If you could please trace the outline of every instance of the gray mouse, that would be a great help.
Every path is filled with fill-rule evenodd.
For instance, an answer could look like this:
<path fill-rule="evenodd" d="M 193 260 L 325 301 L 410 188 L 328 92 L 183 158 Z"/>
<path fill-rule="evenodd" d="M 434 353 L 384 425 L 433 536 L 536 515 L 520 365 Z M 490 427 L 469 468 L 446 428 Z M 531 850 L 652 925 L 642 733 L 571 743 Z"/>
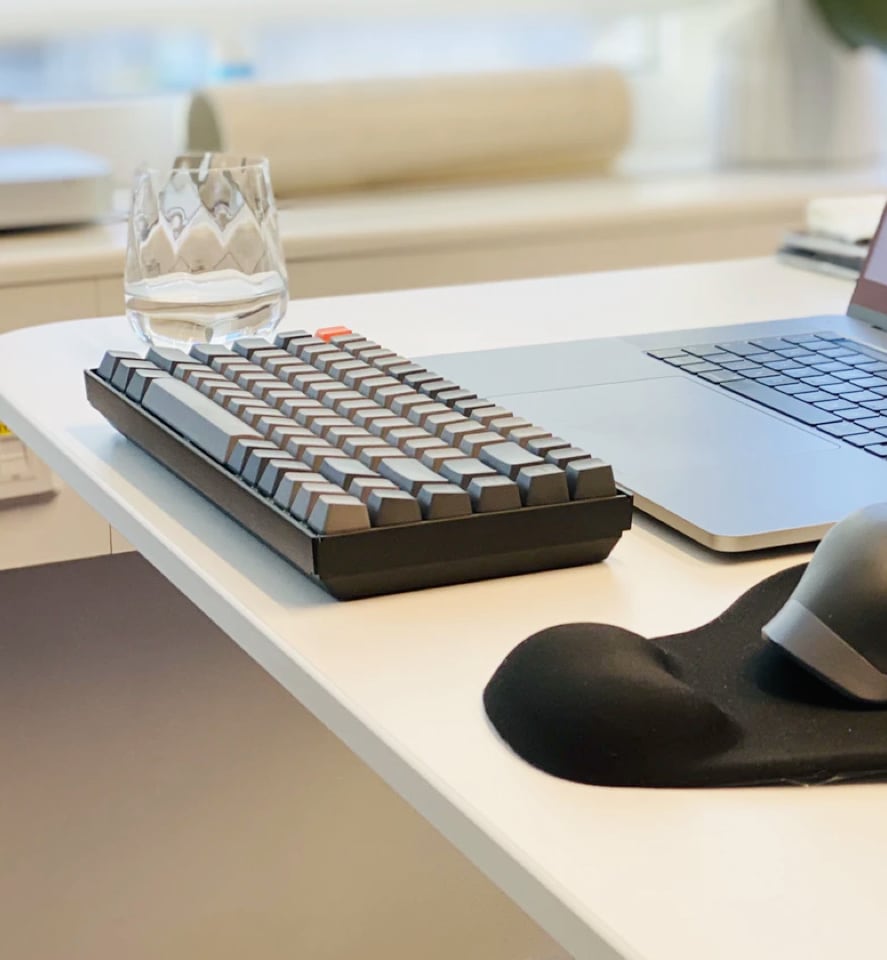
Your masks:
<path fill-rule="evenodd" d="M 764 637 L 779 645 L 801 664 L 847 696 L 869 703 L 887 703 L 887 502 L 860 509 L 833 527 L 821 542 L 793 593 L 779 612 L 763 629 Z"/>

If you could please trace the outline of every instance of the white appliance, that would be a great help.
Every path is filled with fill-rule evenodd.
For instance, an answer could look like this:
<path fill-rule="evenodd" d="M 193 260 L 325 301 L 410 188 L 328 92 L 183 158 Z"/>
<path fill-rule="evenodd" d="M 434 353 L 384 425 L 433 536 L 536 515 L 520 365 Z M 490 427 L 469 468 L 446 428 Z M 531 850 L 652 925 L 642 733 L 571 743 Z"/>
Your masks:
<path fill-rule="evenodd" d="M 109 164 L 101 158 L 71 148 L 52 146 L 0 147 L 0 230 L 69 225 L 95 221 L 108 216 L 112 211 L 113 183 Z"/>

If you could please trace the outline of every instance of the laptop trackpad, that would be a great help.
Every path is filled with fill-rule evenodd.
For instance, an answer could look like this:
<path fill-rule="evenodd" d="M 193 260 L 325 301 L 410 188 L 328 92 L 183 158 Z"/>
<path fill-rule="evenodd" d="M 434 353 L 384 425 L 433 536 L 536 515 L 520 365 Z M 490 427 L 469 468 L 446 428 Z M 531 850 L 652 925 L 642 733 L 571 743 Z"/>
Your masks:
<path fill-rule="evenodd" d="M 632 490 L 647 491 L 656 480 L 677 475 L 692 485 L 694 467 L 709 469 L 714 465 L 728 477 L 759 469 L 761 462 L 772 462 L 793 455 L 833 450 L 836 444 L 809 429 L 789 424 L 718 390 L 679 376 L 657 379 L 499 396 L 497 401 L 614 465 L 619 481 Z"/>

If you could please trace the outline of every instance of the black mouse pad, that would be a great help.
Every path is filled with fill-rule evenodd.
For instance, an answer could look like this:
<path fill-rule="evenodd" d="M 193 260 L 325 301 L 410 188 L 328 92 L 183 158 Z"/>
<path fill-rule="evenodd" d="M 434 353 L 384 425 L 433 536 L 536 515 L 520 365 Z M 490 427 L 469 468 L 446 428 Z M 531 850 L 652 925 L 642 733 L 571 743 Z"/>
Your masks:
<path fill-rule="evenodd" d="M 599 785 L 653 787 L 695 787 L 778 784 L 807 784 L 881 777 L 887 774 L 887 709 L 858 704 L 836 692 L 762 637 L 761 629 L 787 601 L 806 567 L 799 566 L 781 572 L 754 586 L 714 621 L 692 631 L 651 641 L 617 627 L 599 624 L 567 624 L 540 631 L 517 646 L 502 663 L 484 690 L 484 705 L 492 725 L 514 751 L 537 768 L 570 780 Z"/>

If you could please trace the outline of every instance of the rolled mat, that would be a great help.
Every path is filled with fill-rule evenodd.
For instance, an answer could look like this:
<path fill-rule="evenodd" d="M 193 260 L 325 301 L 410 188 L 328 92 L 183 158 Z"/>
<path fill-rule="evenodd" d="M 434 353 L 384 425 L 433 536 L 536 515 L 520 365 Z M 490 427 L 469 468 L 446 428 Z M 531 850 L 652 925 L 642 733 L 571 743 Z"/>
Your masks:
<path fill-rule="evenodd" d="M 193 96 L 188 119 L 189 149 L 265 155 L 270 159 L 274 189 L 279 197 L 382 185 L 606 171 L 628 142 L 631 126 L 631 105 L 626 81 L 618 71 L 606 68 L 580 69 L 288 85 L 246 84 L 209 87 Z"/>

